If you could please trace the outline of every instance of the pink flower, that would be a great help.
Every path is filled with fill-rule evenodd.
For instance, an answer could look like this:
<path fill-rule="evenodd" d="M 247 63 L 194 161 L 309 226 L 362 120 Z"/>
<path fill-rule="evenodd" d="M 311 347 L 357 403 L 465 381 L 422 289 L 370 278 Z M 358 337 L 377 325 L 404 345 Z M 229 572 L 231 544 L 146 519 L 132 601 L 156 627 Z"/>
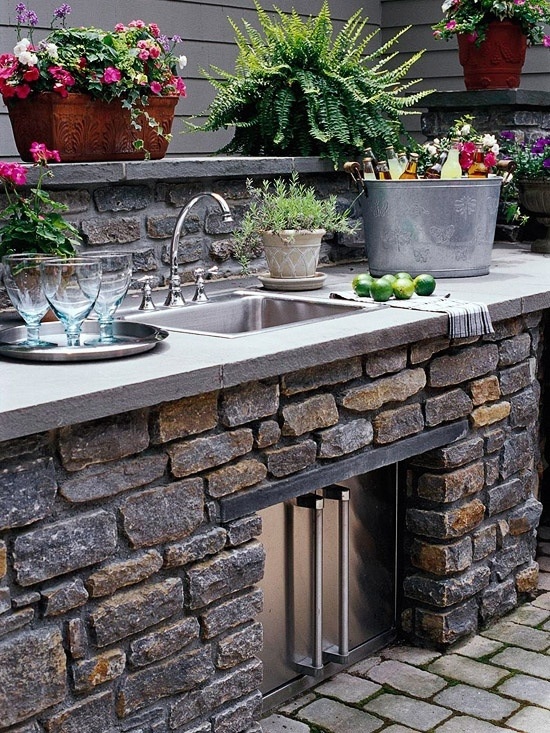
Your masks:
<path fill-rule="evenodd" d="M 497 158 L 495 154 L 492 152 L 487 152 L 484 158 L 484 161 L 487 166 L 491 167 L 495 166 L 497 162 Z"/>
<path fill-rule="evenodd" d="M 0 177 L 16 185 L 24 185 L 26 182 L 27 171 L 22 165 L 14 163 L 6 163 L 0 162 Z"/>
<path fill-rule="evenodd" d="M 523 5 L 525 4 L 525 0 L 514 0 L 514 4 L 517 5 Z"/>
<path fill-rule="evenodd" d="M 152 45 L 149 50 L 149 54 L 151 58 L 156 59 L 160 56 L 161 51 L 159 47 L 155 45 Z"/>
<path fill-rule="evenodd" d="M 150 55 L 148 50 L 146 49 L 142 49 L 138 54 L 138 58 L 143 61 L 144 61 L 148 60 L 149 56 Z"/>
<path fill-rule="evenodd" d="M 129 22 L 129 27 L 134 28 L 144 28 L 146 24 L 145 24 L 143 20 L 134 20 Z"/>
<path fill-rule="evenodd" d="M 38 163 L 39 162 L 46 162 L 50 160 L 53 160 L 60 163 L 60 156 L 58 150 L 49 150 L 44 143 L 33 142 L 30 147 L 30 151 L 34 161 Z"/>
<path fill-rule="evenodd" d="M 179 77 L 173 76 L 171 80 L 170 79 L 170 84 L 174 87 L 179 96 L 184 97 L 186 96 L 186 86 L 184 80 Z"/>
<path fill-rule="evenodd" d="M 470 141 L 471 142 L 465 142 L 462 147 L 462 151 L 468 155 L 472 155 L 472 157 L 476 150 L 476 145 L 475 143 Z"/>
<path fill-rule="evenodd" d="M 65 86 L 69 87 L 75 84 L 75 80 L 71 73 L 67 71 L 61 67 L 56 67 L 52 66 L 48 68 L 48 71 L 55 80 Z"/>
<path fill-rule="evenodd" d="M 123 23 L 119 23 L 115 25 L 115 32 L 122 32 L 126 30 L 126 28 Z"/>
<path fill-rule="evenodd" d="M 15 87 L 15 96 L 16 96 L 21 99 L 28 97 L 31 92 L 31 87 L 27 84 L 22 84 Z"/>
<path fill-rule="evenodd" d="M 456 27 L 457 23 L 456 20 L 451 20 L 446 23 L 445 28 L 447 30 L 452 30 Z"/>
<path fill-rule="evenodd" d="M 153 36 L 153 37 L 158 38 L 160 35 L 160 30 L 157 24 L 152 22 L 149 26 L 150 31 Z"/>
<path fill-rule="evenodd" d="M 119 82 L 122 77 L 121 71 L 113 67 L 107 67 L 104 72 L 101 78 L 102 82 L 108 84 Z"/>
<path fill-rule="evenodd" d="M 160 95 L 162 91 L 162 85 L 157 81 L 152 81 L 150 85 L 151 92 L 154 94 Z"/>
<path fill-rule="evenodd" d="M 477 40 L 478 36 L 478 32 L 476 31 L 474 31 L 472 32 L 466 36 L 468 42 L 473 43 Z"/>
<path fill-rule="evenodd" d="M 550 47 L 550 36 L 546 35 L 543 38 L 543 46 L 548 47 Z"/>

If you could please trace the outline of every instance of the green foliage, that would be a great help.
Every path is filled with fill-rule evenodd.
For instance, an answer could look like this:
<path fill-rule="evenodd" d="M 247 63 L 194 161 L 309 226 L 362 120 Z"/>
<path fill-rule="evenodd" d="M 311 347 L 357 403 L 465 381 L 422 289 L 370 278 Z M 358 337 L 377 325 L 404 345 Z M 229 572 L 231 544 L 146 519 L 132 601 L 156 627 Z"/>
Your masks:
<path fill-rule="evenodd" d="M 416 113 L 411 107 L 431 91 L 410 93 L 409 88 L 420 80 L 404 80 L 412 65 L 422 56 L 423 51 L 414 54 L 395 68 L 390 68 L 398 52 L 388 51 L 407 29 L 403 30 L 371 54 L 365 50 L 377 32 L 365 35 L 366 20 L 358 10 L 335 36 L 327 0 L 323 4 L 317 16 L 303 20 L 294 9 L 285 14 L 276 7 L 274 19 L 254 0 L 261 28 L 259 32 L 244 20 L 244 31 L 231 21 L 238 50 L 234 74 L 212 66 L 213 73 L 203 72 L 218 93 L 208 110 L 206 122 L 194 129 L 212 131 L 235 126 L 234 138 L 219 152 L 258 155 L 324 156 L 331 159 L 336 167 L 344 160 L 362 154 L 367 144 L 381 152 L 386 145 L 395 144 L 404 132 L 401 116 Z"/>
<path fill-rule="evenodd" d="M 247 180 L 247 189 L 251 199 L 250 205 L 243 218 L 240 228 L 233 233 L 234 241 L 233 254 L 240 263 L 244 272 L 248 272 L 250 260 L 261 253 L 261 232 L 267 231 L 279 233 L 286 230 L 309 230 L 324 229 L 331 232 L 353 233 L 357 227 L 349 222 L 350 210 L 342 212 L 338 210 L 336 196 L 330 196 L 324 199 L 318 199 L 312 186 L 308 187 L 299 181 L 298 173 L 294 172 L 289 181 L 279 178 L 273 181 L 263 180 L 259 188 L 254 187 L 251 180 Z"/>

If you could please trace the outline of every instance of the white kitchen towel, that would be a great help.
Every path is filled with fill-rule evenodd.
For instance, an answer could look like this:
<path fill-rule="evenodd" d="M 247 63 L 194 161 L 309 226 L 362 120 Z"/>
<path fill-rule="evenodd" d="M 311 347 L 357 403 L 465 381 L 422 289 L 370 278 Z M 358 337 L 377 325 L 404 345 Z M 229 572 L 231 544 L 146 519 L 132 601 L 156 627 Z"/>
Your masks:
<path fill-rule="evenodd" d="M 442 312 L 448 314 L 448 335 L 452 338 L 461 338 L 495 333 L 494 332 L 489 312 L 486 304 L 454 299 L 448 297 L 420 296 L 413 295 L 409 300 L 401 300 L 393 299 L 387 302 L 389 306 L 433 312 Z M 330 297 L 372 303 L 372 299 L 359 297 L 352 291 L 330 293 Z"/>

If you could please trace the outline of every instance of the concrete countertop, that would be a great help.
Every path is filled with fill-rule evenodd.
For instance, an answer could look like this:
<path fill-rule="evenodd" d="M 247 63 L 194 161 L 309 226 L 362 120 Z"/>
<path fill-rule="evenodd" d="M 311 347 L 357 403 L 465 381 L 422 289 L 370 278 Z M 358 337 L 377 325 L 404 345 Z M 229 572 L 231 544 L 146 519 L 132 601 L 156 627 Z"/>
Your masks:
<path fill-rule="evenodd" d="M 378 310 L 231 339 L 172 332 L 164 342 L 144 354 L 106 361 L 61 363 L 39 363 L 0 358 L 0 441 L 157 404 L 168 401 L 347 357 L 445 335 L 447 331 L 447 315 L 386 307 Z M 550 256 L 530 253 L 527 245 L 495 245 L 490 275 L 472 278 L 438 279 L 436 294 L 488 304 L 493 322 L 550 307 Z M 354 263 L 324 269 L 327 279 L 322 289 L 295 293 L 301 297 L 328 297 L 332 291 L 349 290 L 352 276 L 366 270 L 366 264 Z M 219 290 L 261 285 L 257 279 L 207 283 L 208 292 L 213 295 Z M 0 328 L 14 324 L 13 318 L 5 314 L 0 317 Z M 141 297 L 133 294 L 124 306 L 137 307 Z M 156 302 L 161 303 L 163 297 L 154 292 Z M 192 289 L 187 289 L 186 298 L 191 298 Z"/>

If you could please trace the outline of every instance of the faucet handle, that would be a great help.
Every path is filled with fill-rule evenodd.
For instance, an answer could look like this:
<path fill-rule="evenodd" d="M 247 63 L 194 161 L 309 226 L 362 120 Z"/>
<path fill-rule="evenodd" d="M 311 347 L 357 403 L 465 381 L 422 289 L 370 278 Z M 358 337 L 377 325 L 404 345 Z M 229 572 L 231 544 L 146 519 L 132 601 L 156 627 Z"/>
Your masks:
<path fill-rule="evenodd" d="M 204 302 L 208 300 L 204 287 L 205 283 L 205 275 L 208 280 L 208 276 L 218 272 L 218 266 L 214 266 L 206 270 L 202 267 L 198 267 L 193 270 L 193 275 L 195 279 L 196 290 L 192 300 L 195 302 Z"/>
<path fill-rule="evenodd" d="M 141 279 L 140 282 L 143 282 L 143 295 L 139 310 L 149 311 L 157 309 L 153 301 L 152 297 L 151 278 L 148 276 Z"/>

